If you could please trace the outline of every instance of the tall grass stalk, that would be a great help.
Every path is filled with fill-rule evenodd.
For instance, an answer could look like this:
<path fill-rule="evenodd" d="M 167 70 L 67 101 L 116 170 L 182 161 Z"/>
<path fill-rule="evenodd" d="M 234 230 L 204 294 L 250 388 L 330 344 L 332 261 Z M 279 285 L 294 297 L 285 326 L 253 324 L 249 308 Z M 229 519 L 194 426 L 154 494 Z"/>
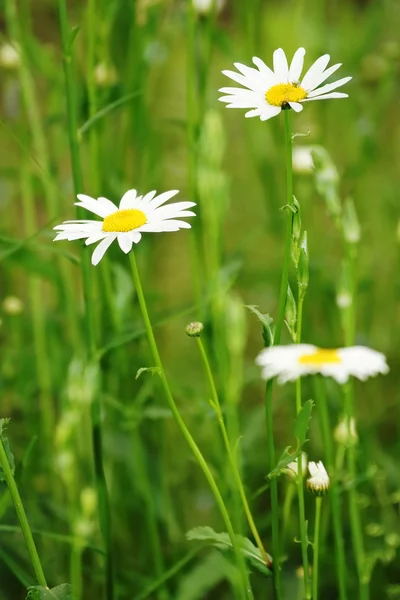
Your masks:
<path fill-rule="evenodd" d="M 207 377 L 211 392 L 212 400 L 212 406 L 216 414 L 219 424 L 234 480 L 241 499 L 248 523 L 264 562 L 266 566 L 271 567 L 272 563 L 268 557 L 263 544 L 252 515 L 250 507 L 248 503 L 245 490 L 241 478 L 236 458 L 230 442 L 227 430 L 225 425 L 224 418 L 211 368 L 205 348 L 200 337 L 197 337 L 196 339 Z"/>
<path fill-rule="evenodd" d="M 94 465 L 98 504 L 100 527 L 104 545 L 106 565 L 106 591 L 108 600 L 114 600 L 114 573 L 113 558 L 111 546 L 111 520 L 109 495 L 104 471 L 103 458 L 101 419 L 101 401 L 98 387 L 91 402 L 91 422 Z M 75 195 L 83 191 L 83 183 L 77 134 L 76 109 L 75 91 L 73 78 L 71 33 L 69 31 L 66 4 L 65 0 L 58 0 L 65 81 L 65 87 L 67 104 L 68 132 Z M 83 284 L 85 300 L 85 316 L 87 343 L 89 358 L 93 362 L 96 356 L 96 342 L 91 280 L 90 273 L 89 255 L 86 251 L 83 256 L 82 265 Z M 82 212 L 80 208 L 77 212 L 78 219 Z"/>
<path fill-rule="evenodd" d="M 12 501 L 20 523 L 21 529 L 25 539 L 33 569 L 35 573 L 37 581 L 39 585 L 47 587 L 46 579 L 43 570 L 26 514 L 18 488 L 16 484 L 4 445 L 2 437 L 0 432 L 0 464 L 4 478 L 8 487 Z"/>
<path fill-rule="evenodd" d="M 318 600 L 318 580 L 319 558 L 319 545 L 320 531 L 321 511 L 322 497 L 316 497 L 315 504 L 315 525 L 314 529 L 313 552 L 313 575 L 312 596 L 313 600 Z"/>
<path fill-rule="evenodd" d="M 175 402 L 166 376 L 153 331 L 142 286 L 136 259 L 135 252 L 131 251 L 129 255 L 133 279 L 145 327 L 152 356 L 160 378 L 163 391 L 169 407 L 177 424 L 193 453 L 208 482 L 222 516 L 227 531 L 232 543 L 241 576 L 241 597 L 247 599 L 252 599 L 252 594 L 248 574 L 244 558 L 237 538 L 235 534 L 229 514 L 215 479 L 207 463 L 185 423 Z"/>

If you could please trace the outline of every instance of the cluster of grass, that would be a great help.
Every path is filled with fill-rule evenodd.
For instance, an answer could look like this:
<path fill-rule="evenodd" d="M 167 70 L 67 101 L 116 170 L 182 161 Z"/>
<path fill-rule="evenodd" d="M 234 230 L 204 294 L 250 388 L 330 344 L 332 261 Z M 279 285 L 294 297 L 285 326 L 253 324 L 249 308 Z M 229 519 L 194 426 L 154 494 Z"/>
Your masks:
<path fill-rule="evenodd" d="M 136 372 L 154 364 L 127 257 L 112 246 L 98 268 L 88 264 L 91 251 L 78 242 L 52 244 L 52 226 L 74 217 L 75 191 L 118 201 L 127 188 L 140 191 L 180 189 L 179 199 L 195 200 L 197 213 L 188 232 L 145 235 L 135 252 L 159 349 L 174 398 L 219 487 L 236 531 L 256 542 L 248 525 L 219 427 L 223 412 L 227 435 L 264 548 L 273 555 L 271 486 L 276 486 L 279 515 L 281 589 L 276 600 L 303 598 L 305 522 L 299 522 L 295 483 L 279 470 L 272 480 L 271 439 L 265 428 L 265 385 L 253 360 L 264 344 L 266 332 L 252 306 L 276 319 L 285 237 L 285 139 L 283 114 L 264 124 L 218 104 L 218 88 L 228 84 L 221 72 L 237 61 L 249 64 L 253 55 L 271 63 L 272 51 L 282 46 L 290 57 L 300 45 L 307 48 L 306 66 L 326 52 L 343 65 L 340 76 L 353 75 L 346 100 L 311 103 L 292 119 L 293 132 L 310 135 L 294 138 L 294 148 L 314 146 L 315 170 L 294 173 L 294 193 L 301 207 L 301 227 L 308 232 L 309 280 L 302 321 L 302 340 L 329 348 L 356 342 L 384 351 L 391 367 L 390 375 L 353 386 L 358 443 L 346 447 L 332 435 L 345 409 L 345 399 L 335 382 L 304 380 L 302 398 L 315 400 L 309 424 L 304 411 L 296 423 L 295 386 L 274 387 L 272 409 L 276 462 L 286 447 L 294 451 L 299 434 L 310 460 L 322 460 L 332 469 L 333 487 L 322 503 L 319 549 L 319 598 L 339 598 L 340 579 L 346 579 L 340 598 L 400 598 L 399 564 L 400 524 L 399 418 L 397 372 L 399 332 L 398 217 L 398 170 L 399 105 L 397 95 L 400 62 L 398 2 L 226 0 L 224 7 L 200 14 L 189 0 L 2 1 L 5 27 L 0 46 L 0 156 L 1 358 L 0 362 L 1 416 L 11 420 L 0 432 L 29 521 L 47 584 L 57 589 L 49 597 L 44 589 L 31 589 L 31 597 L 69 599 L 71 582 L 74 600 L 101 598 L 127 600 L 186 600 L 242 598 L 237 558 L 231 548 L 216 501 L 164 398 L 159 371 Z M 6 484 L 0 486 L 0 600 L 24 600 L 29 586 L 39 585 Z M 277 585 L 262 558 L 247 562 L 254 544 L 245 553 L 254 599 L 273 598 Z M 201 339 L 207 351 L 217 390 L 210 389 L 198 341 L 185 336 L 185 326 L 195 319 L 205 324 Z M 315 499 L 304 493 L 308 538 L 313 541 Z M 296 271 L 291 267 L 288 280 L 296 298 Z M 222 414 L 210 403 L 213 392 L 218 393 Z M 282 344 L 292 341 L 287 327 L 282 328 Z M 335 526 L 341 529 L 343 545 L 338 551 Z"/>

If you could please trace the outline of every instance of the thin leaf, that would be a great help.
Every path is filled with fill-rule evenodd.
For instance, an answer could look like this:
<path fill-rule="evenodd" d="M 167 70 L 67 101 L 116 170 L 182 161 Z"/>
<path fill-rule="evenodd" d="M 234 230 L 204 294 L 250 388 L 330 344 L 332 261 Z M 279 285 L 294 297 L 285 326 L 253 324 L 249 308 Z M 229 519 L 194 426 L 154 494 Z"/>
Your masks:
<path fill-rule="evenodd" d="M 72 600 L 72 589 L 70 584 L 62 584 L 58 586 L 50 589 L 43 586 L 32 586 L 28 588 L 28 594 L 26 600 Z"/>
<path fill-rule="evenodd" d="M 82 136 L 97 122 L 124 104 L 135 98 L 140 95 L 143 91 L 137 91 L 132 93 L 128 94 L 109 104 L 100 110 L 82 125 L 79 130 L 79 135 Z"/>
<path fill-rule="evenodd" d="M 280 457 L 276 466 L 267 476 L 270 480 L 271 478 L 280 476 L 283 471 L 287 466 L 291 462 L 297 459 L 301 453 L 301 447 L 293 451 L 291 446 L 287 446 Z"/>
<path fill-rule="evenodd" d="M 145 372 L 149 371 L 152 375 L 157 374 L 161 376 L 162 372 L 163 371 L 159 368 L 161 367 L 151 366 L 153 367 L 143 367 L 138 369 L 135 379 L 137 379 Z"/>
<path fill-rule="evenodd" d="M 272 318 L 269 314 L 265 314 L 261 313 L 255 305 L 245 305 L 245 307 L 249 309 L 252 313 L 254 313 L 262 324 L 263 328 L 263 337 L 266 348 L 272 345 L 274 336 L 273 331 L 271 326 L 273 322 Z"/>
<path fill-rule="evenodd" d="M 232 550 L 232 543 L 228 533 L 217 533 L 210 527 L 206 526 L 204 527 L 198 527 L 191 530 L 186 533 L 187 540 L 196 540 L 204 542 L 221 550 Z M 265 563 L 258 548 L 247 538 L 238 535 L 236 538 L 245 557 L 250 563 L 265 575 L 271 575 L 271 571 Z M 272 559 L 268 554 L 268 559 L 272 564 Z"/>
<path fill-rule="evenodd" d="M 14 456 L 10 448 L 8 438 L 4 434 L 4 429 L 10 420 L 2 418 L 0 420 L 0 438 L 2 443 L 11 469 L 14 474 L 15 468 L 15 463 Z M 3 469 L 0 466 L 0 483 L 5 481 Z"/>
<path fill-rule="evenodd" d="M 67 47 L 69 52 L 70 52 L 72 48 L 77 36 L 80 31 L 80 26 L 74 26 L 71 31 Z"/>
<path fill-rule="evenodd" d="M 312 409 L 314 405 L 313 400 L 307 400 L 304 404 L 296 419 L 294 430 L 295 435 L 298 443 L 298 450 L 308 441 L 307 436 L 308 431 L 310 422 Z"/>

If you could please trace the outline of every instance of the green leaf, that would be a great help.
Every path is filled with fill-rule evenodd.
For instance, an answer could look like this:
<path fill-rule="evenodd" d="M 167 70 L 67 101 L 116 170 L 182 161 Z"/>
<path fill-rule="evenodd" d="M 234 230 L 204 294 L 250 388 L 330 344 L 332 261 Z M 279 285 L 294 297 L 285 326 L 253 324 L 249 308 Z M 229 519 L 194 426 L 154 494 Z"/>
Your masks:
<path fill-rule="evenodd" d="M 227 579 L 235 582 L 235 569 L 232 563 L 228 560 L 220 553 L 214 550 L 206 556 L 201 561 L 197 561 L 194 567 L 189 571 L 181 576 L 177 593 L 176 600 L 203 600 L 218 584 Z"/>
<path fill-rule="evenodd" d="M 80 127 L 79 132 L 80 137 L 89 130 L 95 123 L 114 111 L 121 106 L 137 97 L 143 93 L 142 91 L 135 91 L 137 92 L 130 93 L 109 104 L 100 110 L 89 119 Z"/>
<path fill-rule="evenodd" d="M 185 534 L 189 541 L 195 540 L 204 542 L 221 550 L 232 550 L 232 543 L 228 533 L 216 533 L 211 527 L 205 526 L 192 529 Z M 258 548 L 247 538 L 237 535 L 236 538 L 245 557 L 250 563 L 265 575 L 271 575 L 271 571 L 265 563 Z M 268 555 L 268 559 L 272 564 L 272 558 Z"/>
<path fill-rule="evenodd" d="M 262 324 L 263 328 L 263 337 L 266 347 L 272 346 L 273 341 L 273 334 L 271 326 L 273 322 L 273 318 L 269 314 L 265 314 L 261 313 L 255 305 L 245 305 L 245 307 L 249 309 L 252 313 L 254 313 Z"/>
<path fill-rule="evenodd" d="M 143 373 L 149 371 L 152 375 L 157 374 L 161 376 L 162 372 L 161 368 L 159 367 L 154 366 L 152 367 L 147 367 L 139 368 L 136 374 L 135 380 L 136 379 L 138 379 L 142 374 Z"/>
<path fill-rule="evenodd" d="M 291 446 L 287 446 L 280 457 L 276 466 L 268 475 L 267 478 L 271 479 L 271 478 L 280 476 L 282 472 L 287 466 L 291 462 L 298 458 L 301 453 L 301 446 L 293 452 Z"/>
<path fill-rule="evenodd" d="M 28 588 L 28 594 L 26 600 L 72 600 L 72 589 L 70 584 L 62 584 L 58 586 L 50 589 L 43 586 L 32 586 Z"/>
<path fill-rule="evenodd" d="M 68 42 L 68 51 L 72 51 L 71 50 L 78 34 L 80 30 L 80 26 L 74 26 L 71 31 L 70 34 Z"/>
<path fill-rule="evenodd" d="M 0 420 L 0 438 L 2 442 L 4 449 L 6 453 L 9 464 L 13 474 L 15 470 L 15 462 L 13 453 L 11 451 L 8 439 L 4 434 L 4 427 L 8 424 L 10 420 L 2 418 Z M 0 483 L 5 481 L 3 469 L 0 466 Z"/>
<path fill-rule="evenodd" d="M 296 419 L 294 430 L 295 435 L 298 443 L 298 450 L 301 450 L 302 446 L 308 441 L 307 436 L 312 409 L 314 405 L 313 400 L 307 400 L 304 404 Z"/>

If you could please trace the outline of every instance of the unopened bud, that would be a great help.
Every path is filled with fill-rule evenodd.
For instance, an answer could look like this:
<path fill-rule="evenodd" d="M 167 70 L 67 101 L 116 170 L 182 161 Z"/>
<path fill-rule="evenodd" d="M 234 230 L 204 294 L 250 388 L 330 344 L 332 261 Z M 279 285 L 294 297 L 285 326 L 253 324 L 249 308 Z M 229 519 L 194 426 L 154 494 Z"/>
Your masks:
<path fill-rule="evenodd" d="M 185 330 L 186 334 L 190 337 L 200 337 L 202 331 L 203 331 L 204 327 L 202 323 L 200 322 L 191 322 L 193 323 L 188 324 Z"/>
<path fill-rule="evenodd" d="M 347 198 L 344 203 L 343 209 L 342 222 L 343 234 L 345 239 L 347 243 L 352 244 L 357 244 L 360 239 L 360 226 L 357 215 L 353 200 L 351 198 Z"/>
<path fill-rule="evenodd" d="M 300 174 L 306 174 L 311 173 L 314 169 L 314 164 L 312 152 L 313 150 L 313 146 L 294 146 L 293 149 L 292 163 L 293 165 L 293 171 Z"/>
<path fill-rule="evenodd" d="M 299 458 L 298 458 L 291 462 L 284 468 L 281 470 L 291 479 L 296 481 L 298 474 L 298 463 L 300 457 L 301 460 L 302 470 L 302 474 L 305 475 L 307 471 L 308 459 L 306 453 L 302 452 Z"/>
<path fill-rule="evenodd" d="M 196 12 L 201 15 L 205 15 L 214 11 L 218 13 L 222 10 L 225 4 L 225 0 L 192 0 L 193 7 Z"/>
<path fill-rule="evenodd" d="M 291 330 L 293 330 L 296 323 L 297 317 L 297 311 L 296 302 L 291 289 L 290 285 L 288 283 L 287 294 L 285 309 L 285 317 L 288 325 Z"/>
<path fill-rule="evenodd" d="M 338 424 L 334 431 L 334 438 L 337 443 L 346 446 L 356 445 L 358 442 L 358 435 L 356 429 L 356 423 L 354 418 L 347 419 L 349 418 L 344 417 Z"/>
<path fill-rule="evenodd" d="M 299 288 L 300 294 L 304 295 L 308 286 L 309 278 L 309 263 L 308 248 L 307 233 L 308 232 L 304 231 L 300 245 L 300 253 L 297 274 L 297 280 Z"/>
<path fill-rule="evenodd" d="M 1 46 L 0 51 L 0 67 L 11 70 L 17 69 L 20 65 L 20 55 L 18 47 L 15 43 L 11 44 L 10 43 L 6 43 Z"/>
<path fill-rule="evenodd" d="M 86 487 L 81 491 L 80 498 L 83 513 L 86 517 L 91 518 L 95 514 L 97 506 L 97 496 L 95 490 L 91 487 Z"/>
<path fill-rule="evenodd" d="M 308 489 L 313 495 L 318 496 L 324 496 L 328 490 L 330 482 L 330 480 L 322 461 L 317 462 L 319 463 L 311 462 L 307 465 L 311 476 L 307 481 L 307 485 Z"/>

